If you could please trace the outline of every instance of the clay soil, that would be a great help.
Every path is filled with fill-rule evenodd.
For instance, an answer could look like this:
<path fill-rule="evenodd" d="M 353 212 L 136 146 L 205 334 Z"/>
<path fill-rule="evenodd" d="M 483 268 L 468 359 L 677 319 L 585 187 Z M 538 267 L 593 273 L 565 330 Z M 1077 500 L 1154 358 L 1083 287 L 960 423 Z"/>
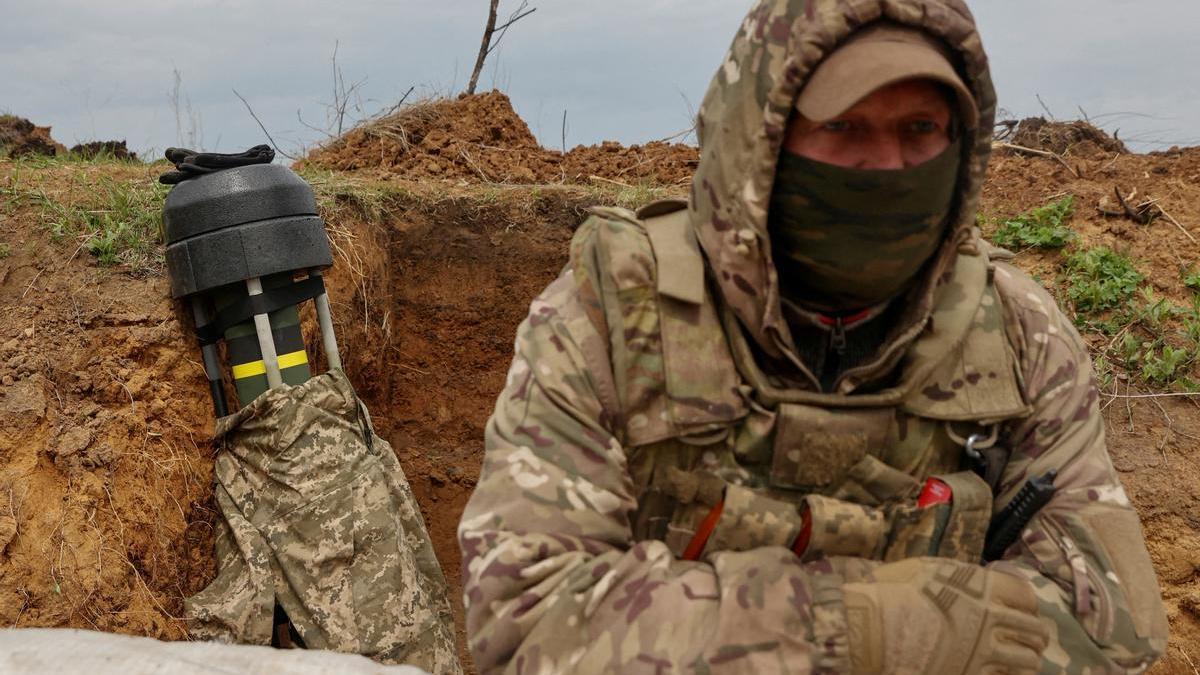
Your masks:
<path fill-rule="evenodd" d="M 74 240 L 53 240 L 42 200 L 13 197 L 41 192 L 50 203 L 70 202 L 76 190 L 102 174 L 124 182 L 150 181 L 162 169 L 112 162 L 31 165 L 0 159 L 0 240 L 8 249 L 0 264 L 0 625 L 80 627 L 174 639 L 185 637 L 181 599 L 203 587 L 212 576 L 211 411 L 197 351 L 188 336 L 189 322 L 169 300 L 162 273 L 102 266 Z M 380 433 L 393 444 L 421 505 L 457 605 L 461 598 L 455 527 L 479 473 L 483 427 L 508 368 L 514 332 L 531 299 L 562 269 L 570 236 L 588 204 L 632 199 L 623 185 L 659 185 L 637 198 L 684 193 L 695 149 L 658 151 L 604 146 L 575 151 L 578 162 L 565 180 L 562 154 L 536 147 L 525 126 L 471 118 L 470 105 L 494 114 L 495 94 L 447 105 L 418 140 L 365 135 L 310 158 L 304 174 L 316 187 L 337 257 L 329 281 L 346 370 L 368 404 Z M 1153 156 L 1066 150 L 1063 159 L 998 153 L 983 198 L 984 227 L 1064 194 L 1076 195 L 1077 212 L 1070 222 L 1082 245 L 1105 244 L 1130 252 L 1157 292 L 1182 305 L 1191 303 L 1179 271 L 1200 259 L 1200 247 L 1163 216 L 1146 225 L 1102 215 L 1096 207 L 1117 188 L 1154 200 L 1193 236 L 1200 237 L 1200 148 Z M 1112 459 L 1144 522 L 1149 546 L 1170 611 L 1173 635 L 1169 653 L 1151 672 L 1158 675 L 1193 673 L 1200 649 L 1200 404 L 1190 397 L 1116 398 L 1151 393 L 1137 379 L 1116 380 L 1101 399 Z M 1056 290 L 1058 255 L 1025 251 L 1016 260 Z M 480 135 L 439 140 L 426 148 L 433 130 L 473 127 Z M 452 150 L 472 150 L 469 163 Z M 507 148 L 490 156 L 482 145 Z M 1088 336 L 1098 351 L 1107 341 Z M 321 361 L 310 336 L 311 359 Z"/>
<path fill-rule="evenodd" d="M 42 217 L 43 207 L 15 197 L 23 189 L 39 191 L 48 203 L 70 204 L 84 186 L 107 174 L 117 180 L 149 181 L 152 173 L 142 166 L 108 164 L 39 169 L 38 176 L 17 178 L 17 164 L 0 163 L 0 235 L 6 255 L 0 261 L 0 529 L 0 624 L 7 626 L 71 626 L 183 639 L 180 598 L 203 588 L 212 574 L 211 448 L 205 439 L 212 433 L 212 417 L 200 366 L 160 276 L 134 277 L 115 268 L 99 268 L 76 240 L 53 241 Z"/>

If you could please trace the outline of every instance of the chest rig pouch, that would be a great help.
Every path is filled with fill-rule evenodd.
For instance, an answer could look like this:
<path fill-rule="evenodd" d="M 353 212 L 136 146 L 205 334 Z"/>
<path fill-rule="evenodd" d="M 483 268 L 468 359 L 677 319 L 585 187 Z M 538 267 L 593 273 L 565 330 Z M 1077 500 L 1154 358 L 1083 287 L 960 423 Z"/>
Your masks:
<path fill-rule="evenodd" d="M 1004 328 L 1003 308 L 991 282 L 986 255 L 959 254 L 953 280 L 940 291 L 928 330 L 907 349 L 895 387 L 872 394 L 843 395 L 778 388 L 760 371 L 732 312 L 722 312 L 705 283 L 703 259 L 681 202 L 653 204 L 637 214 L 654 269 L 642 277 L 655 286 L 637 311 L 654 313 L 662 351 L 654 362 L 624 363 L 614 357 L 614 371 L 635 373 L 646 382 L 647 366 L 657 367 L 660 390 L 638 401 L 658 399 L 655 419 L 625 426 L 623 436 L 640 505 L 633 524 L 637 539 L 662 539 L 679 557 L 768 545 L 793 546 L 803 534 L 819 553 L 894 559 L 915 555 L 945 555 L 977 560 L 992 503 L 989 485 L 962 467 L 964 439 L 1029 413 L 1015 358 Z M 955 503 L 919 511 L 914 504 L 925 478 L 936 475 L 955 490 Z M 804 535 L 803 512 L 820 519 Z M 627 314 L 626 308 L 609 308 L 610 316 Z M 939 543 L 957 529 L 947 546 Z M 706 535 L 697 551 L 698 531 Z"/>

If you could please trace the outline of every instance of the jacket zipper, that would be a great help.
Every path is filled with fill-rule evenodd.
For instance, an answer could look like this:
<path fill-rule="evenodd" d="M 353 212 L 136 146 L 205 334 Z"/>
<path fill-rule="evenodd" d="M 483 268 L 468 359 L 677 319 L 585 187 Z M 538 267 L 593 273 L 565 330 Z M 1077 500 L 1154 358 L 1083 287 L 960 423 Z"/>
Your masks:
<path fill-rule="evenodd" d="M 831 348 L 837 353 L 839 357 L 844 356 L 846 347 L 846 333 L 843 318 L 837 316 L 831 329 L 831 335 L 830 340 Z"/>

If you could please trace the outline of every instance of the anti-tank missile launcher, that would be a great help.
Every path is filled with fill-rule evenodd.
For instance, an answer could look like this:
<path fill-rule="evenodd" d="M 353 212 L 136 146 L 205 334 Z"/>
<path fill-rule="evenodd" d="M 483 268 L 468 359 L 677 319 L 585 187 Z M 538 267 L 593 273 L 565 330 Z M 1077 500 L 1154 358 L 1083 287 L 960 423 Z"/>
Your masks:
<path fill-rule="evenodd" d="M 159 179 L 173 186 L 164 204 L 164 234 L 172 297 L 190 304 L 217 417 L 227 415 L 218 343 L 224 341 L 238 402 L 243 406 L 270 388 L 300 384 L 311 376 L 300 324 L 298 303 L 313 299 L 329 368 L 341 369 L 329 303 L 320 271 L 332 264 L 332 253 L 311 187 L 288 168 L 270 163 L 275 153 L 267 146 L 258 146 L 245 153 L 226 155 L 170 148 L 166 155 L 178 168 Z"/>

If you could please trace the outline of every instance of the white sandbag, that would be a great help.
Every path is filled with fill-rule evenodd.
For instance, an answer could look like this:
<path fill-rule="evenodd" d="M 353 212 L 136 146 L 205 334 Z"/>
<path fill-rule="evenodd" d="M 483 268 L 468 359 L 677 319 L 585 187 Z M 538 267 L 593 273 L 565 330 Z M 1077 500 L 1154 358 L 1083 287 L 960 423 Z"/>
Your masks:
<path fill-rule="evenodd" d="M 283 650 L 260 646 L 222 644 L 210 642 L 164 642 L 148 638 L 72 629 L 0 629 L 0 675 L 16 675 L 52 673 L 67 675 L 190 675 L 194 674 L 263 675 L 289 674 L 306 675 L 427 675 L 426 671 L 414 667 L 382 665 L 362 656 L 312 650 Z"/>

